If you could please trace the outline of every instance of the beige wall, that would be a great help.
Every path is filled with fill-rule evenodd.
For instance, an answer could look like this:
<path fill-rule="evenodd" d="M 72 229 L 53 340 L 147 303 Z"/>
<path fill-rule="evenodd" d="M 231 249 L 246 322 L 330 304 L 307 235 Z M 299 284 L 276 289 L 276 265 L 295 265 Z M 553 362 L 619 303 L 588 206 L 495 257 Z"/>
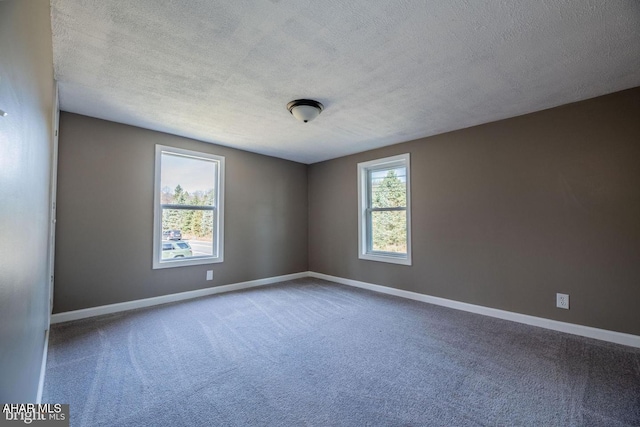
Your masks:
<path fill-rule="evenodd" d="M 52 132 L 52 117 L 54 97 L 53 82 L 52 47 L 49 0 L 15 1 L 0 1 L 0 108 L 9 114 L 0 118 L 0 223 L 4 235 L 0 242 L 0 403 L 34 402 L 36 398 L 48 316 L 48 267 L 49 198 Z"/>
<path fill-rule="evenodd" d="M 530 315 L 640 335 L 640 144 L 640 87 L 607 96 L 515 118 L 436 136 L 312 165 L 309 169 L 309 270 L 317 272 Z M 360 260 L 357 255 L 357 162 L 411 152 L 413 267 Z M 570 294 L 571 310 L 555 309 L 556 292 Z"/>
<path fill-rule="evenodd" d="M 69 113 L 62 113 L 60 123 L 58 191 L 58 214 L 56 248 L 56 282 L 54 298 L 54 312 L 61 312 L 300 272 L 307 270 L 307 165 L 223 147 L 166 134 Z M 226 157 L 225 226 L 224 263 L 152 270 L 153 190 L 155 144 L 166 145 L 221 155 Z M 214 269 L 214 281 L 205 281 L 206 272 Z"/>

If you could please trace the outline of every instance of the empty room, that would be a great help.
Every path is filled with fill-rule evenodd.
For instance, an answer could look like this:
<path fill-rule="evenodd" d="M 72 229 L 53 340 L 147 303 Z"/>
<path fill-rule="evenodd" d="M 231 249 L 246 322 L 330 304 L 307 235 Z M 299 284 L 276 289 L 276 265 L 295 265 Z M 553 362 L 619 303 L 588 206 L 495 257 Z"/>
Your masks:
<path fill-rule="evenodd" d="M 0 241 L 0 425 L 161 426 L 640 426 L 640 2 L 627 0 L 496 1 L 359 1 L 259 0 L 242 1 L 0 0 L 0 224 L 5 234 Z"/>

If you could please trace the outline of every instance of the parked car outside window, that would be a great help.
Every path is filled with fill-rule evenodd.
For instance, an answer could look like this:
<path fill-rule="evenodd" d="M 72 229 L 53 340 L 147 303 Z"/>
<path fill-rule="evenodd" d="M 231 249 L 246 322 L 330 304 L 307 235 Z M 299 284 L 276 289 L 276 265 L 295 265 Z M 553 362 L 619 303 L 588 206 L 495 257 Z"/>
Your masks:
<path fill-rule="evenodd" d="M 182 238 L 181 230 L 177 230 L 173 229 L 175 230 L 167 230 L 163 232 L 163 239 L 168 240 L 181 240 Z"/>
<path fill-rule="evenodd" d="M 192 256 L 192 249 L 188 242 L 181 241 L 162 241 L 162 259 L 177 258 L 184 258 Z"/>

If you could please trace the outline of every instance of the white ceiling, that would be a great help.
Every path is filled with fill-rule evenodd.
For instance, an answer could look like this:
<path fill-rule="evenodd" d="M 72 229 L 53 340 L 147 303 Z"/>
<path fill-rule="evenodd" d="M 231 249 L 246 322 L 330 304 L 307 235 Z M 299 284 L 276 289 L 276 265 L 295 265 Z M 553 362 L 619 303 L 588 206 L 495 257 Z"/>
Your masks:
<path fill-rule="evenodd" d="M 62 110 L 161 131 L 305 163 L 312 163 L 387 145 L 532 112 L 640 85 L 640 2 L 636 0 L 380 0 L 225 0 L 51 0 L 55 76 L 59 83 Z M 326 110 L 314 121 L 306 124 L 296 121 L 285 108 L 288 101 L 308 97 L 322 102 Z"/>

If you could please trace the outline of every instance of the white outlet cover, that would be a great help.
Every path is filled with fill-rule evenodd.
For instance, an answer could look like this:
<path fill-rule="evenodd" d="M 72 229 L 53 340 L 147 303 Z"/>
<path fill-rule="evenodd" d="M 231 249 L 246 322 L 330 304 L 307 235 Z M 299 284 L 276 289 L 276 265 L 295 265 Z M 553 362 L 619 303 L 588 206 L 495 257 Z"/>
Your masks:
<path fill-rule="evenodd" d="M 556 308 L 569 309 L 569 296 L 570 295 L 566 294 L 557 293 L 556 305 L 558 307 Z"/>
<path fill-rule="evenodd" d="M 206 274 L 206 280 L 213 280 L 213 270 L 208 270 Z"/>

